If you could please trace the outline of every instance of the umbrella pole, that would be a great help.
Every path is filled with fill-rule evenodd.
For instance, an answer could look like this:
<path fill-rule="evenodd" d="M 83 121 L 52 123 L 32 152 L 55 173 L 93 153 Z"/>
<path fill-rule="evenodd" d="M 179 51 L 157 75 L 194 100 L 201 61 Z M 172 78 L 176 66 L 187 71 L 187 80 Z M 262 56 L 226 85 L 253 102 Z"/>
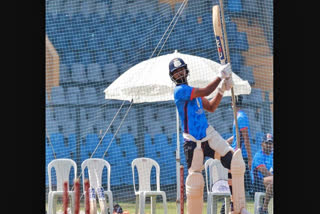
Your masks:
<path fill-rule="evenodd" d="M 180 148 L 179 131 L 179 117 L 177 107 L 176 109 L 176 129 L 177 135 L 176 143 L 177 141 L 176 154 L 176 178 L 177 188 L 176 186 L 177 191 L 176 206 L 177 210 L 177 214 L 181 214 L 180 211 L 181 211 L 180 206 L 181 208 L 180 199 L 180 165 Z"/>

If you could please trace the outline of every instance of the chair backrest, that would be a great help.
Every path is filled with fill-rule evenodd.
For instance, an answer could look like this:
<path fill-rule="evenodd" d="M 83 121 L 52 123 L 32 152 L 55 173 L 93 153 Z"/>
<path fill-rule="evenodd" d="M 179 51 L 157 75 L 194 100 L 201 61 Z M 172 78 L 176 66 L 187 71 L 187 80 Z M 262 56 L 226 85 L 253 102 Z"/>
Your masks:
<path fill-rule="evenodd" d="M 137 158 L 132 161 L 132 173 L 133 177 L 134 191 L 137 192 L 135 185 L 135 167 L 137 168 L 139 184 L 139 190 L 137 191 L 151 191 L 150 180 L 152 179 L 150 178 L 152 167 L 155 167 L 156 171 L 156 186 L 157 190 L 155 191 L 160 191 L 160 168 L 158 163 L 154 160 L 150 158 Z"/>
<path fill-rule="evenodd" d="M 51 172 L 52 167 L 54 168 L 56 172 L 57 186 L 57 191 L 63 191 L 63 185 L 65 181 L 68 181 L 68 190 L 69 188 L 69 176 L 71 171 L 71 167 L 73 167 L 75 178 L 77 175 L 77 166 L 75 162 L 71 159 L 54 159 L 56 160 L 52 160 L 48 165 L 48 169 L 49 185 L 49 191 L 52 191 Z"/>
<path fill-rule="evenodd" d="M 90 187 L 92 187 L 96 188 L 101 186 L 102 184 L 102 173 L 105 166 L 107 169 L 107 190 L 110 191 L 110 181 L 111 167 L 108 161 L 105 160 L 101 158 L 91 158 L 84 160 L 81 165 L 82 174 L 83 186 L 84 189 L 84 178 L 85 180 L 84 173 L 84 172 L 87 167 L 88 171 Z"/>
<path fill-rule="evenodd" d="M 211 192 L 211 188 L 215 182 L 216 182 L 219 180 L 228 180 L 228 171 L 227 169 L 223 167 L 220 160 L 210 158 L 205 162 L 205 166 L 206 182 L 207 192 Z"/>

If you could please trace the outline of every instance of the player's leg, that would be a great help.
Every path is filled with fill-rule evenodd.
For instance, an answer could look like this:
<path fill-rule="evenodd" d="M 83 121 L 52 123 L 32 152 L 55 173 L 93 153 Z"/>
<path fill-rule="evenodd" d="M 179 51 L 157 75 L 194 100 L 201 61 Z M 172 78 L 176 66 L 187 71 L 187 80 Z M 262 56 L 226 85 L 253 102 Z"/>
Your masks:
<path fill-rule="evenodd" d="M 201 148 L 201 144 L 197 144 L 189 141 L 184 144 L 184 150 L 188 166 L 188 175 L 186 179 L 186 184 L 187 206 L 187 213 L 190 214 L 198 213 L 202 213 L 203 203 L 203 195 L 204 183 L 204 179 L 202 175 L 204 157 L 203 152 Z"/>
<path fill-rule="evenodd" d="M 264 201 L 262 210 L 265 212 L 268 210 L 268 205 L 273 194 L 273 176 L 267 176 L 269 177 L 265 177 L 263 182 L 265 186 L 266 192 L 265 199 Z"/>
<path fill-rule="evenodd" d="M 210 147 L 221 155 L 221 162 L 224 167 L 230 169 L 232 177 L 232 199 L 233 203 L 234 213 L 248 213 L 245 208 L 246 202 L 245 198 L 244 181 L 245 164 L 243 160 L 242 154 L 240 148 L 234 152 L 232 148 L 227 141 L 220 136 L 220 135 L 213 127 L 209 126 L 207 130 L 207 136 L 211 136 L 208 142 Z"/>

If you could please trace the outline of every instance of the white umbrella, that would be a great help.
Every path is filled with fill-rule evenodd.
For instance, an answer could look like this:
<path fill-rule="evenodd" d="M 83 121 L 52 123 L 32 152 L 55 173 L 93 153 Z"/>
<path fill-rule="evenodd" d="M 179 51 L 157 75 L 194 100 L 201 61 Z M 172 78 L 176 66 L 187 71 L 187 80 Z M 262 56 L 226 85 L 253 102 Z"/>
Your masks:
<path fill-rule="evenodd" d="M 173 100 L 173 95 L 174 85 L 169 76 L 169 62 L 176 57 L 182 58 L 188 66 L 190 73 L 188 80 L 189 85 L 195 87 L 204 87 L 210 83 L 218 74 L 218 68 L 222 65 L 206 58 L 180 53 L 176 51 L 173 53 L 160 56 L 142 62 L 132 67 L 125 72 L 118 78 L 107 88 L 104 90 L 106 99 L 128 100 L 129 101 L 133 100 L 133 103 L 156 102 Z M 233 73 L 232 75 L 234 83 L 234 89 L 235 95 L 244 94 L 250 94 L 251 88 L 248 82 L 243 80 L 237 75 Z M 217 90 L 208 96 L 208 98 L 212 98 L 217 92 Z M 223 96 L 231 96 L 231 92 L 227 91 Z"/>
<path fill-rule="evenodd" d="M 188 80 L 188 85 L 195 87 L 205 87 L 218 76 L 218 68 L 222 65 L 206 58 L 180 53 L 176 51 L 174 53 L 152 58 L 142 62 L 132 67 L 125 72 L 118 78 L 107 88 L 104 90 L 106 99 L 127 100 L 135 103 L 154 102 L 169 101 L 174 99 L 173 94 L 175 85 L 174 85 L 169 76 L 169 62 L 174 58 L 178 57 L 184 60 L 187 65 L 190 72 Z M 234 95 L 245 94 L 250 94 L 251 88 L 247 80 L 242 80 L 238 75 L 233 73 L 232 76 L 234 83 Z M 179 117 L 176 109 L 177 144 L 176 155 L 177 193 L 177 200 L 180 196 L 179 185 L 180 187 L 180 161 L 179 128 Z M 213 98 L 218 91 L 216 90 L 206 98 Z M 223 96 L 231 96 L 231 91 L 226 91 Z"/>

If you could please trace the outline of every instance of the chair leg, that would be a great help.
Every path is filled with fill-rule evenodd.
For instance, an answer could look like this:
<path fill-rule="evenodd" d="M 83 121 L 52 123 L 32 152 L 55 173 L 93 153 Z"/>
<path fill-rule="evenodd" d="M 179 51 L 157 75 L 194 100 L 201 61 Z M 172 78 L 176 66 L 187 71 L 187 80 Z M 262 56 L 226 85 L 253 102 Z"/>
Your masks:
<path fill-rule="evenodd" d="M 107 193 L 109 205 L 109 213 L 112 213 L 113 211 L 113 196 L 111 192 Z"/>
<path fill-rule="evenodd" d="M 212 196 L 208 194 L 207 197 L 207 214 L 211 214 L 211 210 L 212 200 Z"/>
<path fill-rule="evenodd" d="M 163 204 L 164 210 L 164 214 L 167 214 L 167 200 L 165 192 L 163 195 L 162 193 Z"/>
<path fill-rule="evenodd" d="M 135 206 L 136 204 L 135 209 L 135 214 L 138 214 L 139 208 L 139 195 L 140 194 L 136 195 L 136 203 Z"/>
<path fill-rule="evenodd" d="M 144 192 L 141 192 L 139 198 L 140 198 L 139 201 L 139 210 L 140 210 L 139 214 L 144 214 L 145 212 L 145 201 L 146 197 Z"/>
<path fill-rule="evenodd" d="M 218 197 L 213 196 L 212 203 L 212 210 L 211 211 L 213 214 L 217 214 L 217 203 Z"/>
<path fill-rule="evenodd" d="M 52 202 L 53 202 L 52 197 L 52 195 L 53 194 L 49 193 L 48 198 L 48 214 L 52 214 L 53 213 L 53 209 Z"/>
<path fill-rule="evenodd" d="M 155 214 L 156 212 L 156 196 L 152 196 L 150 197 L 151 199 L 151 214 Z"/>
<path fill-rule="evenodd" d="M 229 214 L 230 206 L 230 200 L 231 200 L 229 196 L 227 197 L 225 197 L 225 214 Z"/>

